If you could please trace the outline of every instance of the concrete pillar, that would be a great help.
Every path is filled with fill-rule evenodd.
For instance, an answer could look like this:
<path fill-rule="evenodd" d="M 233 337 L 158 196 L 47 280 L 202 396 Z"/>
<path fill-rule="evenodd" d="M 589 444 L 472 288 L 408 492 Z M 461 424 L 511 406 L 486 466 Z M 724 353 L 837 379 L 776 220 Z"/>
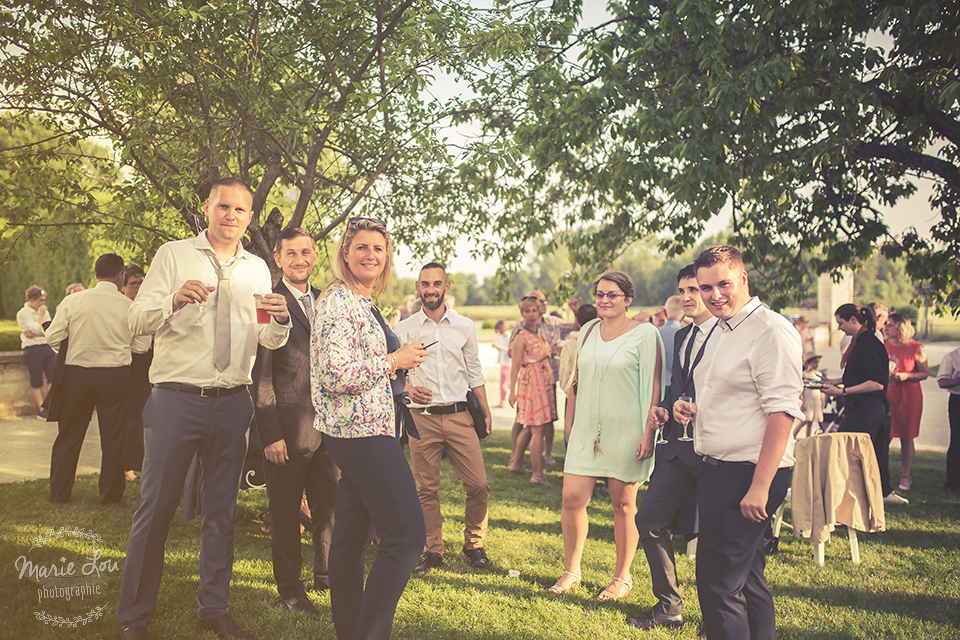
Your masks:
<path fill-rule="evenodd" d="M 838 346 L 842 334 L 839 330 L 835 321 L 834 312 L 840 305 L 853 302 L 854 292 L 854 279 L 853 272 L 847 268 L 838 271 L 840 278 L 838 282 L 834 282 L 833 275 L 829 273 L 821 274 L 818 281 L 818 318 L 821 323 L 829 327 L 830 346 Z"/>

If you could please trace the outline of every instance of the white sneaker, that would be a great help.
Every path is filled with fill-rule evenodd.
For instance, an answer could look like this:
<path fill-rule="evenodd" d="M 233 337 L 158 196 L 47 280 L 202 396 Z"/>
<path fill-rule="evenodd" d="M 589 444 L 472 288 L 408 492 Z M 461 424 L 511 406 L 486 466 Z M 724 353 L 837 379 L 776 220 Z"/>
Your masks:
<path fill-rule="evenodd" d="M 893 492 L 884 497 L 882 501 L 886 504 L 906 505 L 910 503 L 907 499 L 900 496 Z"/>

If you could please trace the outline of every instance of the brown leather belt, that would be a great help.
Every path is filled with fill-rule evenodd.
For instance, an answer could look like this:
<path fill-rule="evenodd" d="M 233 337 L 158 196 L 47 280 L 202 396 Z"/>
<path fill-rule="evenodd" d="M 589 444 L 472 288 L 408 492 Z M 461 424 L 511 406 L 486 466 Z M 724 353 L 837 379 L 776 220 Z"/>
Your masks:
<path fill-rule="evenodd" d="M 247 386 L 243 385 L 231 388 L 205 388 L 192 385 L 177 383 L 159 383 L 153 386 L 164 389 L 197 395 L 208 398 L 215 398 L 232 396 L 247 390 Z"/>

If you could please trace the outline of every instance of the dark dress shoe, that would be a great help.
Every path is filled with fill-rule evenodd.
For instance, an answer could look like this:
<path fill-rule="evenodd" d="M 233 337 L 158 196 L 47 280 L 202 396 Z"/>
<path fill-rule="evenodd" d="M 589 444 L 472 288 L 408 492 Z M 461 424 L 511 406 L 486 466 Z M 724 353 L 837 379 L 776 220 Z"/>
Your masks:
<path fill-rule="evenodd" d="M 483 548 L 471 549 L 464 547 L 463 550 L 464 555 L 469 559 L 474 567 L 478 569 L 487 570 L 491 569 L 491 563 Z"/>
<path fill-rule="evenodd" d="M 145 627 L 126 627 L 121 629 L 120 640 L 148 640 L 147 632 Z"/>
<path fill-rule="evenodd" d="M 280 603 L 283 609 L 291 613 L 304 614 L 310 616 L 320 616 L 311 601 L 303 594 L 299 594 L 291 598 L 281 599 Z"/>
<path fill-rule="evenodd" d="M 414 573 L 422 573 L 443 565 L 443 558 L 441 554 L 426 552 L 423 556 L 420 562 L 414 567 Z"/>
<path fill-rule="evenodd" d="M 653 609 L 641 618 L 627 618 L 627 624 L 644 630 L 650 630 L 659 627 L 671 629 L 681 629 L 685 623 L 682 615 L 668 615 Z"/>
<path fill-rule="evenodd" d="M 228 613 L 210 620 L 199 620 L 200 627 L 213 631 L 217 636 L 222 638 L 244 640 L 255 640 L 255 636 L 243 629 L 234 622 Z"/>

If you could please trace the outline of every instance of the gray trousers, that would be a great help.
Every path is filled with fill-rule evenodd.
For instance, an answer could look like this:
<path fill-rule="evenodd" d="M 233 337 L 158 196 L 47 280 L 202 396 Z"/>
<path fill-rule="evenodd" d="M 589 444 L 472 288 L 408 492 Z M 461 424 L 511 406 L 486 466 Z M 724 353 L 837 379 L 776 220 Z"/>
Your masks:
<path fill-rule="evenodd" d="M 141 503 L 133 518 L 124 567 L 117 617 L 122 627 L 145 627 L 152 618 L 160 586 L 166 540 L 170 524 L 180 501 L 188 469 L 195 453 L 199 456 L 203 470 L 201 544 L 199 563 L 200 589 L 197 599 L 200 619 L 209 620 L 228 613 L 234 549 L 234 515 L 253 408 L 249 392 L 218 398 L 206 398 L 184 392 L 154 388 L 143 412 L 145 454 L 141 479 Z"/>

